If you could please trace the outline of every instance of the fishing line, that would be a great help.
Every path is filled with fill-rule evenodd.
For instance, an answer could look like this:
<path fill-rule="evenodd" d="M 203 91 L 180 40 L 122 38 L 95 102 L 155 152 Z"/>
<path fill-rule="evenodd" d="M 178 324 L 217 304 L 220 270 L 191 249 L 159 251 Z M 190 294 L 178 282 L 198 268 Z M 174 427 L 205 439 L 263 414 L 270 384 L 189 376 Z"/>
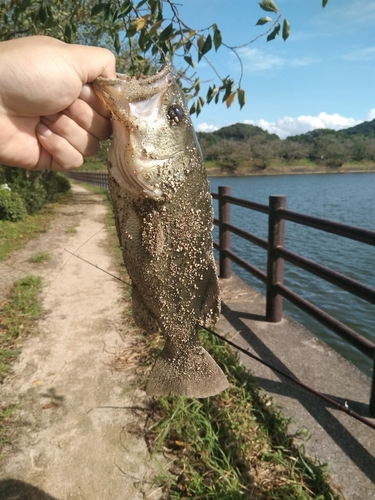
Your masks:
<path fill-rule="evenodd" d="M 301 387 L 307 391 L 324 400 L 333 406 L 365 424 L 375 430 L 375 423 L 363 417 L 352 410 L 348 407 L 343 405 L 305 384 L 298 379 L 282 371 L 248 351 L 250 350 L 241 347 L 205 326 L 200 325 L 200 327 L 204 329 L 210 333 L 246 355 L 266 366 L 276 373 Z"/>
<path fill-rule="evenodd" d="M 345 405 L 343 405 L 331 398 L 305 384 L 297 378 L 293 377 L 253 354 L 249 352 L 249 349 L 244 349 L 233 342 L 207 327 L 200 324 L 199 326 L 229 345 L 251 358 L 262 364 L 281 376 L 323 400 L 327 402 L 332 406 L 361 422 L 373 429 L 375 429 L 375 423 L 374 423 L 358 414 Z M 121 278 L 98 266 L 92 263 L 78 255 L 64 248 L 65 251 L 70 254 L 69 259 L 64 263 L 63 268 L 70 259 L 73 256 L 79 259 L 101 271 L 107 274 L 113 278 L 131 287 L 131 283 L 127 282 Z M 85 242 L 74 251 L 76 252 L 105 227 L 104 225 L 101 229 L 94 234 Z"/>
<path fill-rule="evenodd" d="M 94 264 L 83 258 L 75 253 L 70 252 L 70 251 L 65 248 L 63 249 L 72 256 L 73 256 L 79 259 L 105 273 L 119 281 L 131 287 L 132 285 L 121 278 L 100 267 L 99 266 Z"/>
<path fill-rule="evenodd" d="M 249 349 L 244 349 L 228 339 L 211 329 L 200 324 L 199 326 L 237 350 L 264 365 L 276 373 L 314 395 L 327 402 L 334 407 L 368 426 L 373 429 L 375 429 L 375 423 L 374 423 L 358 414 L 345 405 L 343 405 L 331 398 L 305 384 L 298 379 L 284 372 L 250 352 Z M 66 249 L 64 249 L 66 252 L 105 273 L 130 287 L 131 287 L 131 283 L 127 282 L 121 278 L 105 270 L 74 253 L 73 253 Z"/>
<path fill-rule="evenodd" d="M 66 260 L 58 271 L 58 272 L 51 282 L 52 283 L 58 278 L 66 264 L 68 263 L 72 256 L 77 256 L 76 254 L 64 249 L 66 251 L 71 254 L 69 258 Z M 88 242 L 103 230 L 106 226 L 105 224 L 104 226 L 91 236 L 74 251 L 76 252 L 81 248 Z"/>

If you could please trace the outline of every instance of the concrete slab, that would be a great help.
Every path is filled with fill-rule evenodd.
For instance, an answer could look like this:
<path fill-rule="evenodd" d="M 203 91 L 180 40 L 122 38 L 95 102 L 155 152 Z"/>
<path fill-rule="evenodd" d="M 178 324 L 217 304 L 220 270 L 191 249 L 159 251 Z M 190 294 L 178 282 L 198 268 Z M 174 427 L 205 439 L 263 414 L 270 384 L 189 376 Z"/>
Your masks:
<path fill-rule="evenodd" d="M 273 324 L 265 322 L 265 298 L 236 275 L 228 280 L 221 280 L 222 294 L 222 315 L 216 328 L 221 334 L 227 334 L 232 341 L 286 373 L 297 378 L 314 389 L 323 393 L 342 404 L 347 403 L 352 410 L 369 419 L 368 406 L 371 380 L 354 366 L 320 340 L 295 320 L 284 314 L 281 323 Z M 256 377 L 261 387 L 272 395 L 284 415 L 293 418 L 289 428 L 291 433 L 305 429 L 310 437 L 304 445 L 309 455 L 329 464 L 329 470 L 335 483 L 339 484 L 347 500 L 365 500 L 375 499 L 375 430 L 358 421 L 298 386 L 276 374 L 267 367 L 241 353 L 241 361 Z"/>

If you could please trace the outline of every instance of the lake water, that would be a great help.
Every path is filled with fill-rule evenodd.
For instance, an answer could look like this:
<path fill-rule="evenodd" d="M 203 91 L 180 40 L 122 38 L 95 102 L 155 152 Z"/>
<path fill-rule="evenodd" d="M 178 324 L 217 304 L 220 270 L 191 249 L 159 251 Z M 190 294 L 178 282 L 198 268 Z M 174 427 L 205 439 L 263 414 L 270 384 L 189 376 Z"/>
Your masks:
<path fill-rule="evenodd" d="M 274 176 L 230 177 L 210 178 L 211 192 L 217 192 L 219 186 L 231 186 L 231 196 L 267 204 L 269 195 L 287 195 L 287 209 L 306 214 L 368 229 L 375 230 L 375 173 L 356 173 L 354 174 L 317 174 Z M 292 251 L 375 288 L 375 247 L 361 243 L 286 221 L 286 236 L 285 247 Z M 284 284 L 303 297 L 312 302 L 362 335 L 375 343 L 375 306 L 340 289 L 290 264 L 285 261 Z M 372 361 L 319 323 L 284 299 L 283 310 L 296 319 L 312 332 L 352 362 L 368 375 L 372 372 Z M 267 215 L 240 207 L 231 206 L 231 223 L 267 240 Z M 231 238 L 232 250 L 246 260 L 266 272 L 266 251 L 232 234 Z M 264 284 L 232 262 L 232 270 L 261 293 L 266 294 Z M 213 239 L 218 240 L 218 231 L 215 227 Z M 214 199 L 215 216 L 217 217 L 217 203 Z"/>

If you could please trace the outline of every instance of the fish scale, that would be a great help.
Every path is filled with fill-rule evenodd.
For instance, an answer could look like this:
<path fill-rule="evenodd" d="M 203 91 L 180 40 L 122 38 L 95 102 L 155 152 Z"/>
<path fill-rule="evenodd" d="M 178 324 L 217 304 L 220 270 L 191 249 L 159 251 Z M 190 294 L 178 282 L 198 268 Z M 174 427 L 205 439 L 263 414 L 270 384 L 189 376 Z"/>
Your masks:
<path fill-rule="evenodd" d="M 189 115 L 183 93 L 175 80 L 168 65 L 153 76 L 132 78 L 120 74 L 116 80 L 97 78 L 93 87 L 112 113 L 114 135 L 108 158 L 109 186 L 114 208 L 116 226 L 126 268 L 132 281 L 133 316 L 137 324 L 147 332 L 160 330 L 165 340 L 164 348 L 159 355 L 151 372 L 146 389 L 149 396 L 182 395 L 194 397 L 208 397 L 228 388 L 228 382 L 223 372 L 206 350 L 200 345 L 197 332 L 199 324 L 211 326 L 217 321 L 220 311 L 220 294 L 212 248 L 213 209 L 209 186 L 201 152 Z"/>

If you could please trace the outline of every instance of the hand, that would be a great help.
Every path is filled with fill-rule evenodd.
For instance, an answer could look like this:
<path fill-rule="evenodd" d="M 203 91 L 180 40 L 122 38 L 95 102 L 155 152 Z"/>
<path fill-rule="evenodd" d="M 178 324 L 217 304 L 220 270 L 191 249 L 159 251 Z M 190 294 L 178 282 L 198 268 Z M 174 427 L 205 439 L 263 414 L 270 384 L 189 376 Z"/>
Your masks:
<path fill-rule="evenodd" d="M 99 148 L 99 141 L 110 137 L 111 131 L 110 113 L 96 95 L 90 84 L 97 76 L 115 78 L 115 57 L 111 52 L 104 48 L 66 44 L 51 37 L 36 36 L 17 39 L 0 43 L 0 163 L 36 170 L 47 169 L 62 171 L 79 167 L 83 162 L 83 158 L 95 154 Z"/>

